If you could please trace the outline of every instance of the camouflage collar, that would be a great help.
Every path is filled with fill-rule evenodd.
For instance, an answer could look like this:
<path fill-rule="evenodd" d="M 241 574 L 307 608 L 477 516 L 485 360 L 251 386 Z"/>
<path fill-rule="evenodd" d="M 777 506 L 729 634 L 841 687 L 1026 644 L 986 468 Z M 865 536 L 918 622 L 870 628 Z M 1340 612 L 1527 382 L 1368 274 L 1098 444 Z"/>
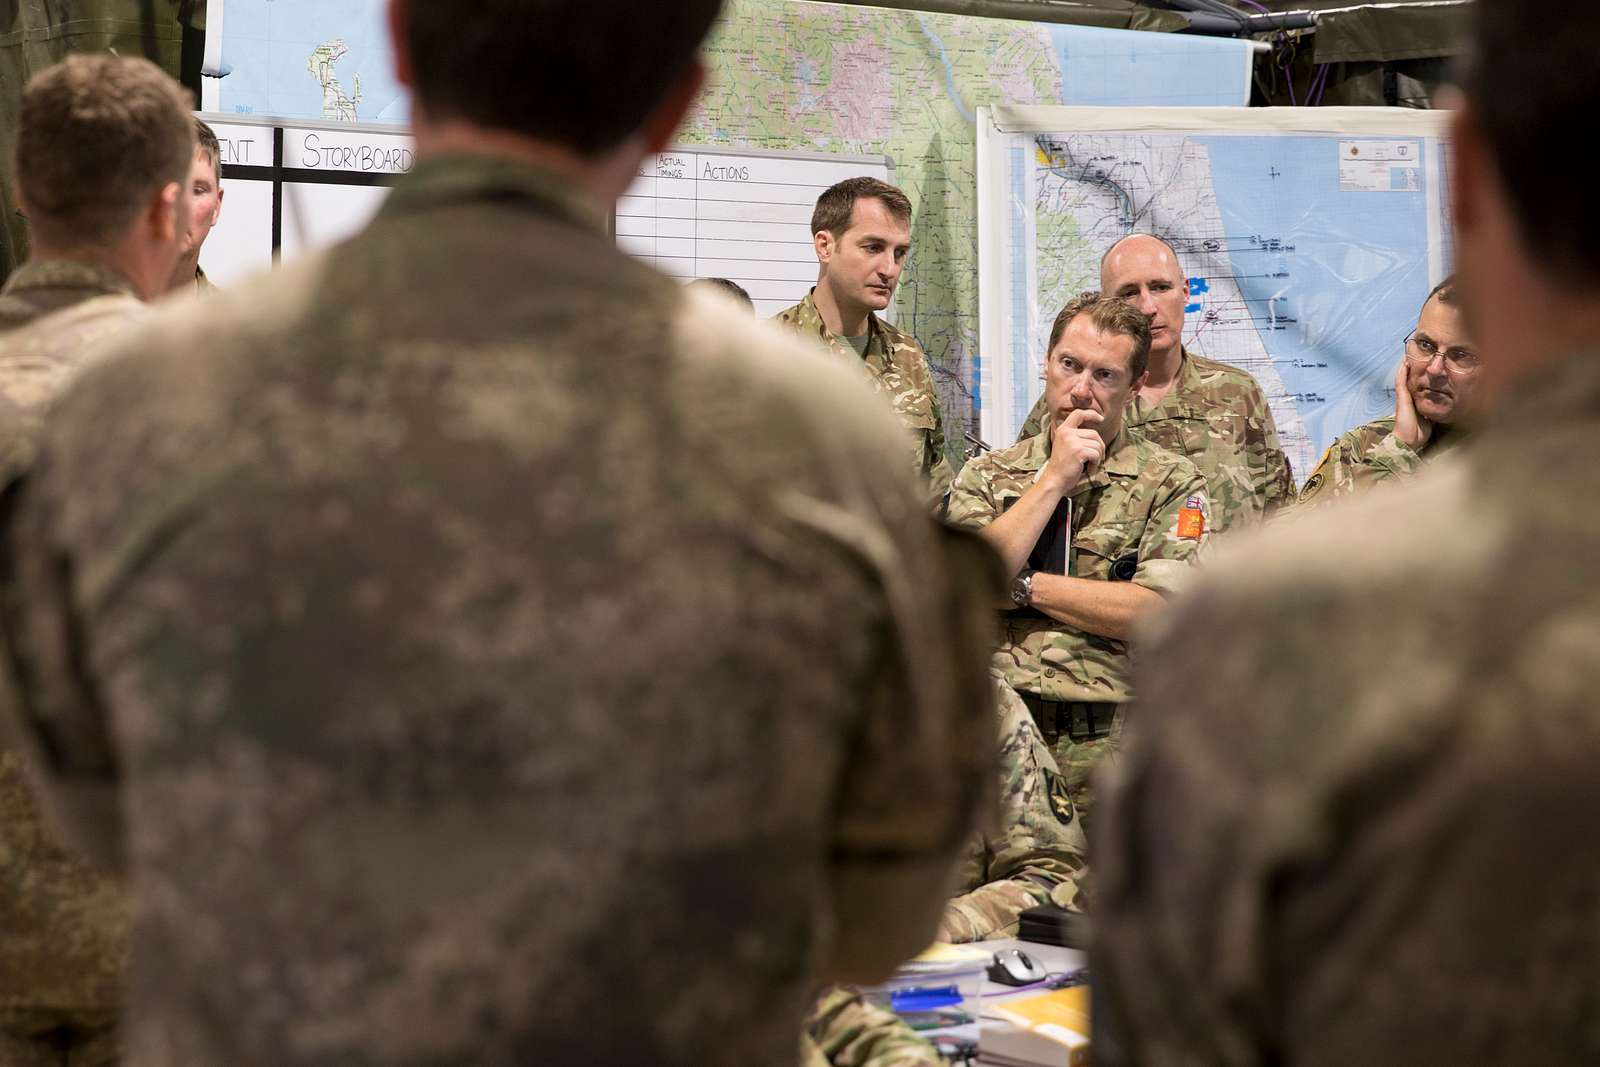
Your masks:
<path fill-rule="evenodd" d="M 1172 388 L 1154 405 L 1145 405 L 1137 396 L 1130 402 L 1127 414 L 1136 423 L 1148 422 L 1156 412 L 1164 410 L 1176 415 L 1187 416 L 1204 415 L 1207 411 L 1198 367 L 1193 356 L 1184 346 L 1180 346 L 1180 367 Z"/>
<path fill-rule="evenodd" d="M 835 339 L 839 345 L 849 348 L 848 339 L 842 336 L 833 334 L 826 324 L 815 302 L 816 286 L 812 286 L 800 306 L 794 323 L 804 332 L 814 331 L 826 343 Z M 888 346 L 883 325 L 874 312 L 868 311 L 868 342 L 864 358 L 887 351 Z"/>
<path fill-rule="evenodd" d="M 20 294 L 40 290 L 82 290 L 84 299 L 102 295 L 123 294 L 136 297 L 132 284 L 127 278 L 107 267 L 74 260 L 59 259 L 39 261 L 29 261 L 12 274 L 1 291 L 8 295 Z"/>
<path fill-rule="evenodd" d="M 566 180 L 530 165 L 499 157 L 461 153 L 442 155 L 423 160 L 397 184 L 379 212 L 379 219 L 410 214 L 419 209 L 444 204 L 474 201 L 513 201 L 600 234 L 607 232 L 605 214 Z"/>

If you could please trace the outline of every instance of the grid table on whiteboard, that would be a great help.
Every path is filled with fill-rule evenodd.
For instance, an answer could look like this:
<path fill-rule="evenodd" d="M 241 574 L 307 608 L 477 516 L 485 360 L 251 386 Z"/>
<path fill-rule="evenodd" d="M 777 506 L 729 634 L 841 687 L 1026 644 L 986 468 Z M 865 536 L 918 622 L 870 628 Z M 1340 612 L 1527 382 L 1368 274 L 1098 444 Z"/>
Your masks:
<path fill-rule="evenodd" d="M 809 223 L 817 198 L 826 188 L 846 178 L 865 175 L 888 180 L 886 164 L 835 160 L 672 151 L 644 160 L 637 180 L 618 202 L 616 214 L 617 242 L 622 249 L 680 280 L 718 276 L 736 281 L 750 293 L 758 314 L 766 318 L 800 301 L 816 280 L 818 270 Z"/>

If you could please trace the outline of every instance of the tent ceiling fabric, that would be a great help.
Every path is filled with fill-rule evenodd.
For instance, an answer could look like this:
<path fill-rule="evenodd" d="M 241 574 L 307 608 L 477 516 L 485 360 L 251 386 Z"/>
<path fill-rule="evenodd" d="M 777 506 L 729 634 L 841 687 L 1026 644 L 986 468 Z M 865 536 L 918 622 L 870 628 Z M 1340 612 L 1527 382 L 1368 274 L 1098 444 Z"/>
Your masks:
<path fill-rule="evenodd" d="M 1259 14 L 1262 6 L 1274 13 L 1315 12 L 1319 20 L 1313 37 L 1316 63 L 1379 62 L 1458 55 L 1471 8 L 1471 0 L 1390 0 L 1366 4 L 1353 0 L 1261 0 L 1254 5 L 1244 0 L 1223 0 L 1242 15 Z M 1160 0 L 863 0 L 843 0 L 864 5 L 1163 32 L 1179 32 L 1189 29 L 1189 20 Z"/>

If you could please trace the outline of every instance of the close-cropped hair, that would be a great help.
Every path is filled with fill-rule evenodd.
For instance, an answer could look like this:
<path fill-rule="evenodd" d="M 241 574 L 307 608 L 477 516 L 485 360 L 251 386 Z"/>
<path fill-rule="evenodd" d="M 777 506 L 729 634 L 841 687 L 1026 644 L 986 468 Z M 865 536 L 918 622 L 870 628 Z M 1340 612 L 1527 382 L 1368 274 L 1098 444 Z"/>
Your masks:
<path fill-rule="evenodd" d="M 144 59 L 104 54 L 73 55 L 31 78 L 22 96 L 15 159 L 17 181 L 27 208 L 30 227 L 58 243 L 100 244 L 119 238 L 166 184 L 186 182 L 196 149 L 191 95 L 156 65 Z"/>
<path fill-rule="evenodd" d="M 900 221 L 910 223 L 914 208 L 908 196 L 897 187 L 872 177 L 857 177 L 842 181 L 829 188 L 819 197 L 812 216 L 811 231 L 813 235 L 825 231 L 832 233 L 836 238 L 848 231 L 852 223 L 856 201 L 863 199 L 877 199 L 883 203 L 893 217 Z"/>
<path fill-rule="evenodd" d="M 1455 274 L 1453 272 L 1431 290 L 1424 302 L 1425 308 L 1436 296 L 1441 303 L 1460 310 L 1459 293 Z"/>
<path fill-rule="evenodd" d="M 411 0 L 405 4 L 404 46 L 411 62 L 416 98 L 429 115 L 452 118 L 562 146 L 591 157 L 619 145 L 639 129 L 691 66 L 721 7 L 721 0 L 676 0 L 651 4 L 632 0 L 476 0 L 469 4 Z"/>
<path fill-rule="evenodd" d="M 1475 119 L 1484 136 L 1523 239 L 1541 270 L 1554 280 L 1582 279 L 1589 285 L 1600 284 L 1600 217 L 1594 210 L 1590 166 L 1541 166 L 1552 146 L 1587 143 L 1587 137 L 1575 134 L 1573 117 L 1591 113 L 1600 93 L 1600 66 L 1593 61 L 1594 42 L 1600 38 L 1600 4 L 1564 3 L 1533 17 L 1527 4 L 1509 0 L 1474 0 L 1470 14 L 1473 24 L 1461 79 Z"/>
<path fill-rule="evenodd" d="M 1149 323 L 1145 316 L 1125 301 L 1096 292 L 1085 292 L 1068 303 L 1055 319 L 1046 352 L 1047 358 L 1055 349 L 1067 327 L 1080 316 L 1087 315 L 1097 331 L 1130 337 L 1135 342 L 1129 360 L 1130 380 L 1137 380 L 1147 369 L 1151 340 Z"/>
<path fill-rule="evenodd" d="M 203 154 L 212 165 L 215 180 L 220 186 L 220 170 L 221 154 L 220 141 L 211 126 L 196 116 L 194 122 L 198 154 Z"/>

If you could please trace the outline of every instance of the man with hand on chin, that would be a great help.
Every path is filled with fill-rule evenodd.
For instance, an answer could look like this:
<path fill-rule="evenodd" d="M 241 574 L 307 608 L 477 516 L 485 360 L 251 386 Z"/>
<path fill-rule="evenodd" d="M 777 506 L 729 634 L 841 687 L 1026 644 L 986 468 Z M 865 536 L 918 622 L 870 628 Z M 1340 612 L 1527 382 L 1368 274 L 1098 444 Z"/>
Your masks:
<path fill-rule="evenodd" d="M 1132 234 L 1111 245 L 1101 261 L 1101 291 L 1136 308 L 1150 323 L 1151 349 L 1145 381 L 1129 401 L 1124 421 L 1146 439 L 1191 460 L 1206 478 L 1215 512 L 1215 533 L 1259 521 L 1295 501 L 1295 484 L 1279 439 L 1272 414 L 1259 383 L 1244 370 L 1188 352 L 1182 342 L 1191 293 L 1189 279 L 1171 245 L 1152 234 Z M 1019 440 L 1037 434 L 1049 410 L 1043 396 L 1022 429 Z"/>
<path fill-rule="evenodd" d="M 1466 326 L 1453 275 L 1438 285 L 1425 300 L 1416 328 L 1405 342 L 1404 357 L 1395 373 L 1396 413 L 1346 432 L 1331 445 L 1299 494 L 1299 503 L 1323 502 L 1346 496 L 1383 481 L 1416 473 L 1425 464 L 1455 448 L 1469 437 L 1465 424 L 1474 412 L 1479 360 Z"/>
<path fill-rule="evenodd" d="M 1129 698 L 1129 638 L 1136 625 L 1181 584 L 1189 563 L 1207 538 L 1212 517 L 1205 479 L 1194 463 L 1126 429 L 1123 415 L 1144 382 L 1151 343 L 1149 321 L 1137 309 L 1115 298 L 1087 294 L 1069 303 L 1053 324 L 1045 370 L 1048 416 L 1041 432 L 1012 446 L 974 459 L 963 469 L 950 498 L 950 521 L 978 529 L 1002 553 L 1008 573 L 1015 575 L 994 667 L 1025 702 L 1054 754 L 1080 815 L 1090 809 L 1089 772 L 1111 746 L 1121 707 Z"/>

